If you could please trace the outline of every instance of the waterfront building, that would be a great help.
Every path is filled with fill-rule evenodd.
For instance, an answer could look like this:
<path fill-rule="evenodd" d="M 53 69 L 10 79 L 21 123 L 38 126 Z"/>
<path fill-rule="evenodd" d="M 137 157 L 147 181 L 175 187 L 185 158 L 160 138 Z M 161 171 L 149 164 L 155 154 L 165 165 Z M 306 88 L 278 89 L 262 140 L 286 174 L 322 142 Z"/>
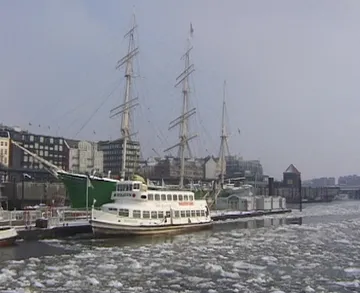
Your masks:
<path fill-rule="evenodd" d="M 99 150 L 99 145 L 95 142 L 74 140 L 66 139 L 65 142 L 69 150 L 69 170 L 70 172 L 86 174 L 85 173 L 93 174 L 95 171 L 98 175 L 103 173 L 103 152 Z"/>
<path fill-rule="evenodd" d="M 123 138 L 111 141 L 101 141 L 98 143 L 99 149 L 103 154 L 103 172 L 107 174 L 110 172 L 112 177 L 119 177 L 122 169 L 123 142 Z M 140 158 L 140 143 L 137 141 L 127 141 L 126 153 L 126 157 L 125 176 L 130 176 L 134 174 L 138 170 L 139 166 Z"/>

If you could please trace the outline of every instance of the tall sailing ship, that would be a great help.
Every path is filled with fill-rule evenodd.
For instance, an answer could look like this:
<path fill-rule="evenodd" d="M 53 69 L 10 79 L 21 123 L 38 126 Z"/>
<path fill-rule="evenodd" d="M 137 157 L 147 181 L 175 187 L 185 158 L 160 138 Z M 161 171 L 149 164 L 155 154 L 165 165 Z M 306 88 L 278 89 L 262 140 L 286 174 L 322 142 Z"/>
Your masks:
<path fill-rule="evenodd" d="M 187 150 L 191 156 L 189 141 L 197 135 L 188 136 L 188 121 L 189 117 L 195 114 L 195 109 L 189 110 L 189 75 L 194 71 L 193 64 L 190 64 L 190 55 L 191 47 L 189 37 L 187 50 L 183 57 L 185 60 L 185 67 L 183 72 L 178 76 L 176 85 L 182 85 L 183 101 L 182 114 L 170 123 L 170 129 L 178 125 L 180 126 L 180 142 L 165 151 L 167 151 L 179 146 L 180 166 L 180 181 L 179 188 L 174 190 L 166 186 L 157 190 L 151 189 L 139 175 L 131 180 L 121 181 L 116 184 L 116 189 L 112 194 L 113 203 L 108 203 L 101 206 L 101 209 L 92 208 L 91 219 L 92 228 L 95 235 L 147 235 L 151 234 L 176 233 L 184 231 L 205 229 L 211 227 L 212 222 L 206 200 L 202 199 L 196 200 L 194 192 L 188 190 L 184 190 L 185 151 Z M 131 58 L 126 58 L 126 69 L 127 89 L 131 84 Z M 134 22 L 133 28 L 127 34 L 129 37 L 129 51 L 128 56 L 133 56 L 132 50 L 134 50 L 133 35 L 133 31 L 136 27 Z M 125 138 L 129 135 L 127 118 L 127 114 L 123 115 L 122 131 Z M 125 95 L 124 106 L 128 103 L 130 92 L 126 91 Z M 192 34 L 192 26 L 190 29 L 190 38 Z M 123 157 L 123 166 L 125 166 L 124 161 Z"/>

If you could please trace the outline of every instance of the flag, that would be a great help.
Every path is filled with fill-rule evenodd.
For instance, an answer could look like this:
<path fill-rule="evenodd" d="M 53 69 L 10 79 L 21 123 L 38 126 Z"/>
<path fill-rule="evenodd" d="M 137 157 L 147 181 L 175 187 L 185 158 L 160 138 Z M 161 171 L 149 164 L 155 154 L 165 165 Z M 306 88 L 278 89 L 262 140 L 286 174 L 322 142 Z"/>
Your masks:
<path fill-rule="evenodd" d="M 190 25 L 190 32 L 191 38 L 193 36 L 194 30 L 191 22 Z"/>
<path fill-rule="evenodd" d="M 94 187 L 91 182 L 89 175 L 87 178 L 87 188 L 90 188 L 88 187 L 93 188 L 94 188 Z"/>

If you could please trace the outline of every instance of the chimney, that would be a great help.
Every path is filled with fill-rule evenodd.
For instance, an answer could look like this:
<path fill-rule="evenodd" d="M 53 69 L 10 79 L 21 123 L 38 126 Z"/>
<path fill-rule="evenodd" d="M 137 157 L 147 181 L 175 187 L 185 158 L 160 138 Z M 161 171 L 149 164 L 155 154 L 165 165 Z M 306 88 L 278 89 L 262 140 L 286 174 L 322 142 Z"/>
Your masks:
<path fill-rule="evenodd" d="M 268 177 L 268 194 L 269 196 L 273 196 L 274 194 L 274 178 L 272 177 Z"/>

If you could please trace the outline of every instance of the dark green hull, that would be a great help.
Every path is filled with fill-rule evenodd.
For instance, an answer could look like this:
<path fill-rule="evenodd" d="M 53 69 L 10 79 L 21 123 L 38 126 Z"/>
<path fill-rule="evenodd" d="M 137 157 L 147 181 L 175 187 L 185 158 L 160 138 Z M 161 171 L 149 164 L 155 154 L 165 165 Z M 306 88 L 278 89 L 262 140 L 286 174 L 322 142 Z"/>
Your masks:
<path fill-rule="evenodd" d="M 81 175 L 66 173 L 62 173 L 64 174 L 59 174 L 59 177 L 65 186 L 69 196 L 70 202 L 72 208 L 86 208 L 86 197 L 87 177 Z M 94 188 L 88 187 L 88 206 L 91 207 L 93 203 L 93 199 L 96 199 L 95 207 L 99 207 L 104 204 L 111 202 L 111 196 L 112 192 L 116 190 L 116 181 L 109 181 L 105 179 L 96 178 L 92 178 L 91 183 Z"/>

